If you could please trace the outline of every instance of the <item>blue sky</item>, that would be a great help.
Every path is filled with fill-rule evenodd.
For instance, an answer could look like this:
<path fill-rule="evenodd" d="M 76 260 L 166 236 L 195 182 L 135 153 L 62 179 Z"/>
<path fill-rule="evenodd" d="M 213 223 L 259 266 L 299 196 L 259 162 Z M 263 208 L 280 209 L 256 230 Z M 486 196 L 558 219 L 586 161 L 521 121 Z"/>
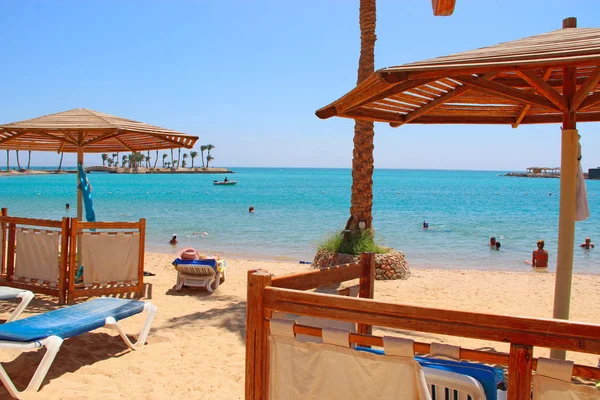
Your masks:
<path fill-rule="evenodd" d="M 353 120 L 335 118 L 321 121 L 313 113 L 355 86 L 359 51 L 358 0 L 202 1 L 98 1 L 22 1 L 0 1 L 2 57 L 0 64 L 0 124 L 80 107 L 88 108 L 197 135 L 201 144 L 213 144 L 214 165 L 232 167 L 351 167 Z M 433 17 L 430 0 L 379 0 L 375 60 L 377 69 L 522 38 L 560 28 L 564 17 L 577 16 L 579 27 L 596 27 L 600 10 L 600 2 L 591 0 L 520 0 L 486 1 L 458 0 L 452 17 Z M 433 125 L 391 128 L 386 124 L 375 125 L 375 168 L 521 170 L 533 165 L 560 166 L 560 128 L 559 124 L 518 127 Z M 600 166 L 600 136 L 597 123 L 581 123 L 584 168 Z M 58 165 L 59 155 L 55 153 L 34 153 L 32 165 Z M 87 165 L 100 163 L 100 155 L 87 155 Z M 74 165 L 74 156 L 65 155 L 65 165 Z M 5 164 L 4 154 L 0 154 L 0 166 Z"/>

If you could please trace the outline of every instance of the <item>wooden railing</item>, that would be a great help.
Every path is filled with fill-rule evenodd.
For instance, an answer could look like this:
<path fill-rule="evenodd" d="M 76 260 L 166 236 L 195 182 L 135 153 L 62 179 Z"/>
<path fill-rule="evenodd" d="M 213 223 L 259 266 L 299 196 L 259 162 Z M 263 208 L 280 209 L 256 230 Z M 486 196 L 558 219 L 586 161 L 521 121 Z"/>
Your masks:
<path fill-rule="evenodd" d="M 585 353 L 600 354 L 600 325 L 556 320 L 503 316 L 410 306 L 380 302 L 367 298 L 353 298 L 309 292 L 298 290 L 334 283 L 337 276 L 341 280 L 356 278 L 360 270 L 365 278 L 367 267 L 364 263 L 373 255 L 363 255 L 361 259 L 362 267 L 355 265 L 276 278 L 263 271 L 250 271 L 248 277 L 248 292 L 246 346 L 246 399 L 267 399 L 268 387 L 268 360 L 267 337 L 271 312 L 277 311 L 362 324 L 364 330 L 350 336 L 351 342 L 365 346 L 383 346 L 382 338 L 370 334 L 372 326 L 448 335 L 510 343 L 510 354 L 475 350 L 461 349 L 461 359 L 479 362 L 508 365 L 508 400 L 529 400 L 531 395 L 531 384 L 532 372 L 537 366 L 537 361 L 533 357 L 533 346 L 553 348 Z M 600 368 L 576 364 L 572 372 L 577 377 L 600 380 Z M 296 333 L 321 336 L 321 328 L 296 325 L 294 329 Z M 429 354 L 429 343 L 415 343 L 415 353 Z"/>

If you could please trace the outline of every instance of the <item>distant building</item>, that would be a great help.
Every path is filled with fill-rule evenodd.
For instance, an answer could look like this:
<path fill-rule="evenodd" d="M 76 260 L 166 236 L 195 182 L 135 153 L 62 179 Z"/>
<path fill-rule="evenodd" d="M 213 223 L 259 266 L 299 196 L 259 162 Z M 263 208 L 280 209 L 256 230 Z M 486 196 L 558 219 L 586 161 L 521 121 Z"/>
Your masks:
<path fill-rule="evenodd" d="M 588 179 L 600 179 L 600 167 L 598 168 L 592 168 L 588 169 Z"/>
<path fill-rule="evenodd" d="M 558 167 L 553 168 L 545 167 L 530 167 L 526 169 L 528 174 L 539 175 L 559 175 L 560 173 L 560 168 Z"/>

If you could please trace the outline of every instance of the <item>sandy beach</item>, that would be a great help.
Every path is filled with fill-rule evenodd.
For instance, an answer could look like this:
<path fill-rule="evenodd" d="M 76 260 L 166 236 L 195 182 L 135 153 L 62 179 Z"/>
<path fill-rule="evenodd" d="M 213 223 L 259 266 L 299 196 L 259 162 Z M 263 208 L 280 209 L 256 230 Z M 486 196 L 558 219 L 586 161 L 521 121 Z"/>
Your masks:
<path fill-rule="evenodd" d="M 275 261 L 227 260 L 227 281 L 211 295 L 199 288 L 184 288 L 180 293 L 173 290 L 176 274 L 171 264 L 173 254 L 146 253 L 146 270 L 157 274 L 146 278 L 152 303 L 158 305 L 158 313 L 145 346 L 136 351 L 129 351 L 115 332 L 102 329 L 66 340 L 38 393 L 29 394 L 26 398 L 63 399 L 154 399 L 173 398 L 234 400 L 244 398 L 244 363 L 245 351 L 244 336 L 247 270 L 261 268 L 278 275 L 307 270 L 311 266 Z M 412 269 L 412 277 L 405 281 L 376 281 L 375 298 L 382 301 L 457 310 L 549 318 L 552 314 L 554 273 Z M 572 320 L 599 323 L 600 319 L 595 310 L 600 298 L 598 291 L 600 276 L 578 275 L 573 277 Z M 0 361 L 20 390 L 27 384 L 42 356 L 42 351 L 21 352 L 2 350 Z M 492 347 L 500 351 L 507 351 L 508 347 L 500 343 L 417 334 L 414 338 L 421 341 L 437 340 L 461 345 L 468 348 Z M 24 315 L 30 315 L 57 308 L 56 303 L 38 294 Z M 143 317 L 137 316 L 122 322 L 127 334 L 137 333 Z M 569 353 L 569 357 L 579 363 L 597 365 L 597 356 Z M 3 303 L 1 317 L 6 319 L 13 306 Z M 4 388 L 0 388 L 0 398 L 9 398 Z M 543 350 L 536 350 L 535 356 L 548 354 Z M 386 330 L 385 334 L 401 334 Z"/>

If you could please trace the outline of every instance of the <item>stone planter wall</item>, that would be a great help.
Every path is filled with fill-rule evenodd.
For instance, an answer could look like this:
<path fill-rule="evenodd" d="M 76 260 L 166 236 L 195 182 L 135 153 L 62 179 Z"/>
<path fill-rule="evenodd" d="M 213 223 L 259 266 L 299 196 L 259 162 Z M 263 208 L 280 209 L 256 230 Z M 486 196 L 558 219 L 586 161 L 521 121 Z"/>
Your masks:
<path fill-rule="evenodd" d="M 397 250 L 393 250 L 388 253 L 375 255 L 376 265 L 376 280 L 382 280 L 407 279 L 411 276 L 408 264 L 403 253 Z M 326 252 L 318 251 L 314 259 L 312 264 L 314 268 L 322 268 L 337 265 L 356 262 L 361 257 L 348 254 Z"/>

